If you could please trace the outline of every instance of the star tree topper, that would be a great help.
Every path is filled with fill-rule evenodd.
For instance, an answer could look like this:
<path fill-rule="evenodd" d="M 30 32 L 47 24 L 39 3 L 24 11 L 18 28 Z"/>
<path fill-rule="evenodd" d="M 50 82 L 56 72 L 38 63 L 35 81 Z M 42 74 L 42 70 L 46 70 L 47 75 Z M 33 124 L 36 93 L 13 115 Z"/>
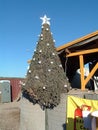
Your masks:
<path fill-rule="evenodd" d="M 44 17 L 40 17 L 40 18 L 42 21 L 42 25 L 45 24 L 46 24 L 50 25 L 50 21 L 49 20 L 51 19 L 46 17 L 48 16 L 44 15 Z"/>

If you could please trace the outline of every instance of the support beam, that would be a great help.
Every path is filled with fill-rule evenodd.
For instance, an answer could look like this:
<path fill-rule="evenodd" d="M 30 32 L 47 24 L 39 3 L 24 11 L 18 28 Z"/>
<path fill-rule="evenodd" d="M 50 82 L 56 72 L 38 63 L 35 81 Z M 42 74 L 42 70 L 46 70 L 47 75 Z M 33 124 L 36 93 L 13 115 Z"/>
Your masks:
<path fill-rule="evenodd" d="M 69 54 L 65 57 L 69 57 L 76 56 L 86 54 L 97 53 L 98 51 L 97 47 L 96 49 L 82 50 L 84 51 L 74 52 Z"/>
<path fill-rule="evenodd" d="M 81 78 L 81 89 L 84 90 L 85 90 L 85 86 L 84 77 L 84 62 L 83 55 L 79 55 L 80 66 L 80 70 L 81 76 L 80 74 Z"/>
<path fill-rule="evenodd" d="M 85 86 L 94 74 L 98 68 L 98 61 L 91 71 L 85 80 Z"/>

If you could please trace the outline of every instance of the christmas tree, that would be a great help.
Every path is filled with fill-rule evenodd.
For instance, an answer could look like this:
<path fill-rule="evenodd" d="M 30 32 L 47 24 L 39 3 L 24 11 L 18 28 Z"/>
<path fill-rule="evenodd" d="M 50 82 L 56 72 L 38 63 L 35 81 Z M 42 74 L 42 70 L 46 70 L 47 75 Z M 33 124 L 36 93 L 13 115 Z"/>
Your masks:
<path fill-rule="evenodd" d="M 67 93 L 70 87 L 70 85 L 67 79 L 62 66 L 61 62 L 56 50 L 55 45 L 54 47 L 55 42 L 53 39 L 52 34 L 50 30 L 50 21 L 49 23 L 50 18 L 47 18 L 46 15 L 43 17 L 41 17 L 42 21 L 42 28 L 40 36 L 37 44 L 36 51 L 34 51 L 34 54 L 31 61 L 29 69 L 28 69 L 26 81 L 23 93 L 28 99 L 34 103 L 38 103 L 42 106 L 48 108 L 52 108 L 60 103 L 60 95 L 62 92 Z"/>

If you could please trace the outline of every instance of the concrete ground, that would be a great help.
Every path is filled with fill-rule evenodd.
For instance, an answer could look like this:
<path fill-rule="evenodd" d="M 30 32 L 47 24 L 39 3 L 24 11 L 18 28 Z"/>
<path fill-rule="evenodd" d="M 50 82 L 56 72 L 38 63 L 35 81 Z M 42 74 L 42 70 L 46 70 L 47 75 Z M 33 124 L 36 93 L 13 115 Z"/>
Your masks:
<path fill-rule="evenodd" d="M 20 108 L 19 107 L 20 103 L 18 102 L 12 102 L 10 103 L 0 103 L 0 130 L 19 130 L 20 120 Z"/>

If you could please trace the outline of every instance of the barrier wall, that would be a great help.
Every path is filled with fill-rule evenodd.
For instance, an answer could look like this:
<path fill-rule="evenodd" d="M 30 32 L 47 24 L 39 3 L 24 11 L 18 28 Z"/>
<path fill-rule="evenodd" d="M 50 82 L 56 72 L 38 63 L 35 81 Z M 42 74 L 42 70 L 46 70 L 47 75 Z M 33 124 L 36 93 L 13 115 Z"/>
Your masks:
<path fill-rule="evenodd" d="M 67 97 L 69 95 L 71 95 L 87 99 L 96 99 L 94 100 L 98 99 L 98 94 L 95 93 L 90 91 L 84 90 L 86 91 L 76 90 L 72 90 L 67 94 L 62 94 L 61 97 L 61 101 L 59 105 L 55 108 L 51 110 L 52 109 L 47 109 L 43 111 L 38 104 L 34 105 L 26 99 L 24 98 L 21 99 L 21 106 L 20 104 L 21 111 L 20 120 L 21 118 L 20 125 L 21 123 L 20 127 L 20 130 L 40 130 L 38 129 L 43 130 L 66 130 L 66 115 Z"/>
<path fill-rule="evenodd" d="M 25 98 L 22 98 L 20 104 L 21 113 L 20 114 L 20 130 L 45 130 L 45 111 L 42 110 L 38 104 L 34 105 Z"/>

